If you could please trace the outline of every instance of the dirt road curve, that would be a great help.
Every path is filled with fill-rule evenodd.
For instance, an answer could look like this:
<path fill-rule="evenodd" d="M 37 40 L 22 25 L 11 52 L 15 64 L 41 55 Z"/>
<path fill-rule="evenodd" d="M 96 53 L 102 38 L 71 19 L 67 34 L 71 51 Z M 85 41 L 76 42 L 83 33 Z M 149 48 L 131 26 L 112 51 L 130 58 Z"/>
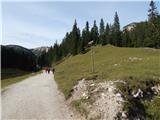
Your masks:
<path fill-rule="evenodd" d="M 2 118 L 3 120 L 14 119 L 18 120 L 19 119 L 32 119 L 36 120 L 43 119 L 51 119 L 49 120 L 57 119 L 55 120 L 64 119 L 75 119 L 75 116 L 73 116 L 73 113 L 66 104 L 64 98 L 60 92 L 58 91 L 57 86 L 54 80 L 53 79 L 53 74 L 49 74 L 43 73 L 29 78 L 21 82 L 11 86 L 6 89 L 2 91 Z"/>

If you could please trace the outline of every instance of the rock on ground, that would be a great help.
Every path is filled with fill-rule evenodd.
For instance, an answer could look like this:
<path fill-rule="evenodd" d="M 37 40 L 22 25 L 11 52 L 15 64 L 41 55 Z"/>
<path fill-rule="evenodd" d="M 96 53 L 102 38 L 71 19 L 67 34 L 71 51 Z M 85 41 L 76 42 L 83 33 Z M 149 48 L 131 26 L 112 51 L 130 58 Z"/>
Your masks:
<path fill-rule="evenodd" d="M 82 79 L 84 80 L 79 81 L 77 85 L 75 86 L 74 86 L 72 95 L 70 99 L 69 100 L 70 102 L 78 100 L 79 100 L 83 103 L 81 105 L 86 112 L 87 112 L 86 119 L 103 119 L 112 120 L 117 119 L 117 115 L 119 115 L 120 113 L 121 119 L 123 119 L 122 117 L 126 117 L 124 112 L 122 111 L 123 107 L 122 103 L 124 102 L 123 98 L 120 93 L 116 93 L 116 88 L 114 84 L 114 82 L 110 81 L 105 82 L 97 83 L 92 80 L 86 80 Z M 128 118 L 124 118 L 125 119 L 127 119 Z"/>

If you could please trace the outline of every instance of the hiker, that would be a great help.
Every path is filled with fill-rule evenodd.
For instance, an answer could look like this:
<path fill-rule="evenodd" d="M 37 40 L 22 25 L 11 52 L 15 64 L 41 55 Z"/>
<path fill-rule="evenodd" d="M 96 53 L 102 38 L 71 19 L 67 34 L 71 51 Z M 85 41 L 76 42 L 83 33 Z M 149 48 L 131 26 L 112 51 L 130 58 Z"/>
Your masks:
<path fill-rule="evenodd" d="M 45 70 L 46 74 L 48 72 L 48 68 L 46 66 Z"/>
<path fill-rule="evenodd" d="M 50 68 L 48 68 L 48 75 L 50 72 Z"/>
<path fill-rule="evenodd" d="M 53 67 L 52 69 L 53 75 L 55 71 L 55 70 Z"/>

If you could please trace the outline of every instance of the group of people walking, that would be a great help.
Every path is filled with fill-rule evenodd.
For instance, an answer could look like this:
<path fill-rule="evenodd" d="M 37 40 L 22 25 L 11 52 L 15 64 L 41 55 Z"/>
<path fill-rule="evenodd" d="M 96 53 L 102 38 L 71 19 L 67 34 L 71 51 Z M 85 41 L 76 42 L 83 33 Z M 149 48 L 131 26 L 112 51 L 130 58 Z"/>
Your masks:
<path fill-rule="evenodd" d="M 50 74 L 51 70 L 54 74 L 55 69 L 53 68 L 45 67 L 44 69 L 46 73 Z"/>

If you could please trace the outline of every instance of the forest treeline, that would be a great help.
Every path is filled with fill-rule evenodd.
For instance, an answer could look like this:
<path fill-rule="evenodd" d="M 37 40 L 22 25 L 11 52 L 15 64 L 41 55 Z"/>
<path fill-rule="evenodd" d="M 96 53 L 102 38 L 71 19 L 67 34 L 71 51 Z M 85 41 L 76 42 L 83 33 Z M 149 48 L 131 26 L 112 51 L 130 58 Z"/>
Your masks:
<path fill-rule="evenodd" d="M 88 47 L 89 47 L 88 44 L 91 40 L 93 43 L 93 45 L 105 45 L 109 44 L 120 47 L 145 47 L 160 48 L 160 16 L 156 7 L 155 1 L 151 1 L 149 5 L 148 16 L 148 20 L 143 22 L 135 23 L 133 29 L 129 30 L 124 28 L 122 31 L 120 28 L 120 24 L 119 17 L 117 11 L 115 14 L 113 24 L 109 24 L 109 23 L 105 24 L 104 20 L 102 18 L 99 25 L 98 26 L 95 19 L 92 28 L 87 20 L 85 27 L 82 31 L 78 27 L 76 19 L 72 28 L 71 32 L 67 32 L 64 38 L 63 39 L 61 44 L 55 43 L 53 47 L 50 48 L 48 53 L 44 53 L 39 57 L 38 62 L 40 66 L 49 65 L 50 65 L 54 62 L 55 63 L 65 57 L 69 55 L 76 55 L 80 53 L 85 53 Z"/>

